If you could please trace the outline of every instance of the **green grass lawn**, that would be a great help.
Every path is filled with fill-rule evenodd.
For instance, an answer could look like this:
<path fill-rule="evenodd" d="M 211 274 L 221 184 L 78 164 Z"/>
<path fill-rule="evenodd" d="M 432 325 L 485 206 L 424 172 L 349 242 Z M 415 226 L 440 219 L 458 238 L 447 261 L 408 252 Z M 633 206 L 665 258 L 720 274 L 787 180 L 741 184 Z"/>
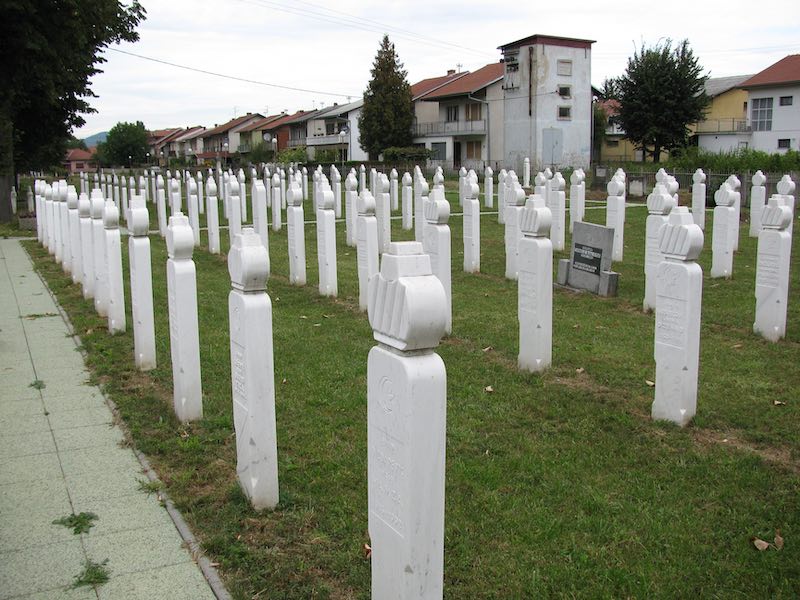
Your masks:
<path fill-rule="evenodd" d="M 603 298 L 558 289 L 554 291 L 553 367 L 542 376 L 519 373 L 516 366 L 518 339 L 516 283 L 504 279 L 503 231 L 494 214 L 482 217 L 482 273 L 463 274 L 462 217 L 451 216 L 453 273 L 453 334 L 438 348 L 448 372 L 448 405 L 445 540 L 445 594 L 448 598 L 617 597 L 797 597 L 800 593 L 800 562 L 795 535 L 800 538 L 800 398 L 800 321 L 798 259 L 793 260 L 787 339 L 775 345 L 752 334 L 756 245 L 743 222 L 733 280 L 704 280 L 700 372 L 697 418 L 685 429 L 651 421 L 654 316 L 642 313 L 645 207 L 628 207 L 625 234 L 625 262 L 613 265 L 620 273 L 619 298 Z M 281 500 L 278 510 L 259 514 L 251 510 L 236 481 L 227 310 L 230 285 L 225 258 L 196 249 L 201 353 L 205 419 L 184 427 L 172 415 L 164 241 L 151 235 L 152 245 L 158 368 L 147 375 L 134 370 L 132 333 L 110 337 L 103 321 L 35 241 L 25 245 L 71 318 L 95 376 L 118 405 L 136 444 L 149 458 L 235 598 L 369 598 L 370 567 L 362 548 L 367 541 L 366 354 L 374 344 L 366 315 L 358 310 L 355 250 L 344 245 L 344 223 L 338 224 L 338 299 L 318 296 L 315 227 L 306 225 L 308 286 L 288 286 L 287 230 L 269 233 L 272 271 L 268 285 L 273 304 L 277 420 Z M 771 541 L 779 528 L 787 547 L 760 552 L 750 543 L 753 535 Z M 711 262 L 710 215 L 701 266 L 706 274 Z M 586 220 L 604 223 L 602 204 L 590 204 Z M 413 239 L 395 219 L 392 239 Z M 459 211 L 455 194 L 448 192 L 455 213 Z M 222 231 L 223 252 L 228 246 L 228 231 Z"/>

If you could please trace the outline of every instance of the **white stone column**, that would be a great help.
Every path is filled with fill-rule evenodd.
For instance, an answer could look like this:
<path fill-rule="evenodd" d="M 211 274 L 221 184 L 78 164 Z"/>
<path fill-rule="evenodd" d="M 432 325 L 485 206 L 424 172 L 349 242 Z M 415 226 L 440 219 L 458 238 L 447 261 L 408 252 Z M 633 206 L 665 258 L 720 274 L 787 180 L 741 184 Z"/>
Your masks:
<path fill-rule="evenodd" d="M 331 182 L 334 199 L 334 211 L 336 219 L 340 219 L 342 216 L 342 180 L 341 175 L 336 167 L 332 165 L 332 173 Z"/>
<path fill-rule="evenodd" d="M 646 221 L 645 259 L 644 263 L 645 289 L 643 303 L 644 313 L 656 309 L 657 285 L 657 273 L 659 264 L 664 260 L 659 244 L 659 234 L 661 227 L 667 224 L 670 211 L 675 207 L 676 203 L 673 196 L 669 194 L 663 183 L 657 183 L 647 199 L 647 205 L 649 214 Z"/>
<path fill-rule="evenodd" d="M 487 166 L 484 173 L 484 206 L 487 208 L 494 208 L 494 185 L 493 170 Z"/>
<path fill-rule="evenodd" d="M 269 274 L 269 260 L 261 239 L 252 228 L 245 228 L 235 237 L 228 255 L 228 265 L 232 288 L 228 298 L 232 395 L 237 457 L 237 476 L 242 489 L 255 510 L 276 508 L 279 500 L 275 403 L 275 389 L 271 300 L 266 292 L 266 284 Z"/>
<path fill-rule="evenodd" d="M 792 220 L 792 211 L 785 203 L 781 195 L 772 196 L 761 214 L 760 222 L 762 229 L 758 239 L 757 264 L 755 287 L 756 306 L 753 330 L 769 341 L 776 342 L 785 337 L 787 315 L 792 239 L 787 229 Z"/>
<path fill-rule="evenodd" d="M 376 199 L 376 203 L 379 203 L 378 192 L 377 188 L 378 180 L 378 171 L 374 167 L 370 169 L 369 187 L 371 192 Z M 380 229 L 380 217 L 379 220 L 379 231 Z"/>
<path fill-rule="evenodd" d="M 451 282 L 452 275 L 451 254 L 451 234 L 448 222 L 450 214 L 450 207 L 442 189 L 432 190 L 425 208 L 425 227 L 423 239 L 423 246 L 425 251 L 430 257 L 432 272 L 441 282 L 444 289 L 446 302 L 446 311 L 445 330 L 448 335 L 452 330 L 452 305 Z"/>
<path fill-rule="evenodd" d="M 108 316 L 108 301 L 109 303 L 107 260 L 105 248 L 105 233 L 103 221 L 104 201 L 100 195 L 93 192 L 91 200 L 92 233 L 93 241 L 93 266 L 95 278 L 94 285 L 94 301 L 95 309 L 100 316 L 104 318 Z"/>
<path fill-rule="evenodd" d="M 328 185 L 323 185 L 320 189 L 317 200 L 318 204 L 316 219 L 317 254 L 319 273 L 319 294 L 325 296 L 336 297 L 338 293 L 337 270 L 336 241 L 334 199 L 332 190 L 326 189 Z"/>
<path fill-rule="evenodd" d="M 44 202 L 44 196 L 45 190 L 43 181 L 38 179 L 34 181 L 35 201 L 35 207 L 37 226 L 37 239 L 40 244 L 44 246 L 45 219 Z"/>
<path fill-rule="evenodd" d="M 379 253 L 385 252 L 391 242 L 391 234 L 389 181 L 385 174 L 381 174 L 376 176 L 375 187 L 376 192 L 375 196 L 376 204 L 376 215 L 378 226 Z"/>
<path fill-rule="evenodd" d="M 726 181 L 714 195 L 716 204 L 713 215 L 712 244 L 712 265 L 710 273 L 711 278 L 731 278 L 733 265 L 733 240 L 734 236 L 731 232 L 735 222 L 735 202 L 739 192 L 735 192 Z"/>
<path fill-rule="evenodd" d="M 389 178 L 390 182 L 390 201 L 391 211 L 394 212 L 398 211 L 399 207 L 399 200 L 398 193 L 399 189 L 398 174 L 397 169 L 393 168 L 391 169 Z"/>
<path fill-rule="evenodd" d="M 465 184 L 465 196 L 463 210 L 464 271 L 470 273 L 476 273 L 480 272 L 480 246 L 481 240 L 480 233 L 480 203 L 478 199 L 480 188 L 476 183 L 469 182 Z"/>
<path fill-rule="evenodd" d="M 759 237 L 761 232 L 761 215 L 766 203 L 766 178 L 760 169 L 752 177 L 752 185 L 750 195 L 750 216 L 749 237 Z"/>
<path fill-rule="evenodd" d="M 282 206 L 286 199 L 283 199 L 283 181 L 280 175 L 276 172 L 272 178 L 272 229 L 276 232 L 280 231 L 282 226 Z M 287 225 L 288 223 L 288 207 L 287 209 Z"/>
<path fill-rule="evenodd" d="M 306 265 L 304 219 L 303 199 L 301 186 L 294 180 L 290 184 L 287 194 L 287 231 L 289 262 L 289 280 L 291 285 L 306 285 Z M 280 188 L 276 186 L 274 188 L 278 194 Z M 275 197 L 272 205 L 278 204 Z M 275 185 L 275 178 L 272 183 Z"/>
<path fill-rule="evenodd" d="M 129 231 L 128 246 L 132 313 L 134 345 L 134 359 L 137 368 L 143 372 L 156 368 L 156 358 L 150 241 L 148 236 L 149 222 L 149 213 L 144 195 L 131 197 L 128 227 Z"/>
<path fill-rule="evenodd" d="M 681 426 L 687 425 L 696 413 L 698 379 L 702 289 L 702 269 L 695 261 L 703 247 L 703 232 L 694 222 L 686 206 L 673 208 L 667 224 L 661 228 L 659 236 L 659 248 L 665 259 L 658 267 L 654 354 L 656 366 L 655 387 L 655 397 L 652 407 L 652 418 L 658 420 L 668 420 Z"/>
<path fill-rule="evenodd" d="M 464 194 L 464 185 L 466 181 L 467 173 L 466 168 L 462 166 L 459 170 L 458 175 L 458 190 L 459 206 L 463 208 Z"/>
<path fill-rule="evenodd" d="M 443 360 L 433 352 L 445 330 L 445 298 L 440 281 L 432 275 L 429 261 L 418 242 L 395 242 L 383 257 L 382 272 L 370 279 L 369 318 L 377 345 L 370 350 L 368 361 L 368 520 L 371 544 L 372 598 L 439 599 L 443 594 L 445 460 L 446 436 L 446 372 Z"/>
<path fill-rule="evenodd" d="M 238 178 L 240 198 L 240 225 L 248 222 L 247 200 L 246 187 L 246 177 L 243 169 L 240 168 L 238 172 Z M 236 233 L 241 233 L 241 225 L 239 229 Z"/>
<path fill-rule="evenodd" d="M 524 209 L 525 199 L 524 191 L 516 179 L 516 176 L 512 170 L 506 177 L 506 185 L 510 184 L 510 188 L 504 195 L 506 204 L 505 209 L 505 219 L 504 242 L 506 254 L 505 268 L 505 278 L 512 280 L 518 280 L 518 248 L 522 235 L 520 227 L 521 223 L 521 214 Z"/>
<path fill-rule="evenodd" d="M 795 210 L 795 201 L 794 192 L 796 187 L 795 183 L 788 174 L 784 174 L 777 184 L 777 192 L 782 198 L 784 202 L 790 209 L 792 213 L 792 218 L 788 227 L 787 230 L 791 237 L 793 233 L 793 226 Z"/>
<path fill-rule="evenodd" d="M 194 178 L 189 176 L 186 183 L 187 191 L 187 205 L 189 221 L 193 231 L 194 241 L 195 247 L 200 245 L 199 203 L 197 191 L 197 184 Z"/>
<path fill-rule="evenodd" d="M 61 183 L 58 207 L 59 214 L 58 219 L 60 229 L 59 236 L 60 234 L 61 257 L 62 270 L 66 273 L 70 273 L 70 267 L 71 251 L 69 247 L 70 239 L 68 213 L 68 205 L 67 198 L 69 191 L 69 187 L 75 188 L 67 185 L 65 181 Z"/>
<path fill-rule="evenodd" d="M 197 188 L 198 204 L 199 214 L 205 214 L 205 200 L 203 176 L 202 171 L 198 171 L 196 174 L 196 184 Z"/>
<path fill-rule="evenodd" d="M 414 228 L 413 215 L 413 200 L 412 177 L 407 171 L 403 176 L 401 182 L 401 210 L 402 218 L 401 225 L 403 230 L 409 231 Z"/>
<path fill-rule="evenodd" d="M 534 194 L 542 197 L 545 201 L 547 207 L 549 208 L 549 198 L 547 186 L 548 179 L 543 172 L 538 172 L 534 179 Z"/>
<path fill-rule="evenodd" d="M 579 168 L 574 170 L 570 178 L 570 221 L 569 230 L 572 234 L 575 222 L 583 222 L 585 215 L 585 174 L 583 170 Z"/>
<path fill-rule="evenodd" d="M 731 215 L 731 226 L 728 233 L 732 236 L 733 250 L 734 252 L 738 251 L 739 237 L 739 229 L 741 221 L 741 195 L 740 191 L 741 186 L 741 182 L 736 175 L 732 175 L 726 180 L 736 194 L 734 197 L 734 211 Z"/>
<path fill-rule="evenodd" d="M 111 201 L 106 201 L 103 216 L 103 222 L 105 230 L 105 249 L 108 273 L 108 329 L 110 334 L 121 333 L 126 330 L 126 322 L 125 301 L 122 268 L 121 241 L 119 227 L 119 209 Z"/>
<path fill-rule="evenodd" d="M 158 219 L 159 233 L 162 238 L 166 238 L 167 224 L 166 195 L 164 187 L 164 178 L 159 174 L 156 179 L 156 191 L 155 195 L 157 215 Z"/>
<path fill-rule="evenodd" d="M 268 233 L 267 202 L 267 196 L 266 189 L 263 183 L 260 179 L 254 177 L 252 180 L 252 186 L 251 195 L 254 227 L 253 228 L 258 235 L 262 244 L 269 255 Z"/>
<path fill-rule="evenodd" d="M 549 196 L 549 207 L 551 211 L 552 218 L 552 222 L 550 234 L 553 250 L 562 252 L 565 248 L 566 230 L 566 205 L 565 180 L 560 172 L 556 172 L 552 179 L 548 182 Z"/>
<path fill-rule="evenodd" d="M 67 199 L 68 216 L 67 217 L 69 237 L 69 256 L 70 271 L 73 283 L 76 284 L 82 282 L 81 243 L 80 218 L 78 208 L 79 198 L 74 186 L 69 186 L 68 190 Z"/>
<path fill-rule="evenodd" d="M 523 188 L 529 188 L 531 179 L 530 174 L 531 176 L 531 166 L 529 157 L 525 157 L 523 164 Z"/>
<path fill-rule="evenodd" d="M 282 206 L 281 204 L 282 210 L 285 210 L 287 206 L 287 199 L 286 195 L 287 191 L 287 184 L 286 173 L 284 169 L 280 169 L 280 183 Z"/>
<path fill-rule="evenodd" d="M 106 200 L 113 199 L 114 204 L 119 207 L 120 203 L 120 187 L 119 176 L 114 172 L 112 179 L 112 198 L 105 197 Z"/>
<path fill-rule="evenodd" d="M 623 259 L 624 237 L 625 209 L 624 182 L 618 179 L 612 178 L 607 185 L 608 196 L 607 201 L 606 226 L 614 229 L 614 236 L 612 252 L 612 260 L 620 263 Z"/>
<path fill-rule="evenodd" d="M 359 288 L 359 306 L 362 311 L 366 311 L 368 304 L 368 286 L 370 279 L 379 271 L 378 228 L 377 220 L 375 216 L 375 200 L 370 191 L 366 190 L 357 197 L 357 222 L 356 226 L 357 246 L 357 268 Z"/>
<path fill-rule="evenodd" d="M 217 193 L 218 193 L 216 181 L 213 176 L 209 176 L 206 183 L 207 207 L 207 216 L 206 214 L 208 237 L 208 244 L 209 254 L 220 254 L 219 207 Z"/>
<path fill-rule="evenodd" d="M 498 224 L 505 224 L 506 214 L 505 216 L 506 200 L 506 193 L 508 173 L 505 169 L 501 169 L 498 175 L 497 196 L 498 220 Z"/>
<path fill-rule="evenodd" d="M 173 378 L 173 400 L 175 413 L 180 422 L 199 420 L 203 416 L 197 296 L 195 267 L 192 257 L 194 245 L 192 231 L 186 216 L 179 213 L 170 217 L 166 241 L 168 254 L 167 267 L 167 278 L 170 333 L 170 344 Z"/>
<path fill-rule="evenodd" d="M 429 191 L 428 184 L 420 173 L 414 187 L 414 215 L 415 237 L 415 241 L 423 242 L 425 222 L 424 207 L 425 198 L 427 198 Z"/>
<path fill-rule="evenodd" d="M 61 191 L 61 181 L 54 182 L 54 190 L 50 212 L 52 216 L 49 220 L 51 227 L 51 246 L 49 250 L 54 257 L 57 264 L 61 264 L 63 247 L 61 240 L 61 224 L 60 213 Z"/>
<path fill-rule="evenodd" d="M 691 209 L 694 222 L 699 226 L 702 231 L 705 227 L 706 193 L 706 176 L 702 169 L 698 168 L 693 175 Z"/>
<path fill-rule="evenodd" d="M 220 192 L 222 198 L 223 204 L 223 212 L 225 220 L 228 221 L 230 220 L 229 192 L 230 186 L 230 174 L 227 172 L 223 172 L 222 177 L 222 186 Z"/>
<path fill-rule="evenodd" d="M 45 247 L 51 256 L 55 256 L 55 240 L 54 203 L 57 202 L 58 192 L 58 182 L 51 183 L 46 186 L 45 198 Z"/>
<path fill-rule="evenodd" d="M 88 300 L 93 298 L 95 277 L 94 272 L 93 229 L 91 214 L 91 201 L 84 193 L 79 197 L 78 210 L 79 214 L 81 247 L 81 261 L 82 275 L 81 280 L 84 299 Z M 95 187 L 92 194 L 96 191 L 100 193 L 99 188 Z"/>
<path fill-rule="evenodd" d="M 302 168 L 302 177 L 301 181 L 302 189 L 302 197 L 303 201 L 307 201 L 309 198 L 309 182 L 307 166 Z"/>
<path fill-rule="evenodd" d="M 366 168 L 362 163 L 359 168 L 359 196 L 366 187 Z"/>
<path fill-rule="evenodd" d="M 541 196 L 530 195 L 521 214 L 520 229 L 523 236 L 519 243 L 518 306 L 519 334 L 519 346 L 518 365 L 522 371 L 541 372 L 548 368 L 552 361 L 552 303 L 553 291 L 552 270 L 553 247 L 548 235 L 552 217 L 551 210 L 545 206 L 545 201 Z"/>
<path fill-rule="evenodd" d="M 242 229 L 241 208 L 242 206 L 240 196 L 240 183 L 236 177 L 231 177 L 229 184 L 229 208 L 230 212 L 229 229 L 229 246 L 232 245 L 234 237 L 240 233 Z"/>

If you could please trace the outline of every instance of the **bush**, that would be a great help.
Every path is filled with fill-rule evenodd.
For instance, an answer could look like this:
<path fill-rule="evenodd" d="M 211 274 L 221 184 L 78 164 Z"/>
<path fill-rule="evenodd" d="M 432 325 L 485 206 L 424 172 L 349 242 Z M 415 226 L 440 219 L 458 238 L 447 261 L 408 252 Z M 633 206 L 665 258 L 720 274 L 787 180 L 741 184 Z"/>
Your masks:
<path fill-rule="evenodd" d="M 386 162 L 415 162 L 427 160 L 432 156 L 433 151 L 421 146 L 412 146 L 408 147 L 390 147 L 383 150 L 383 160 Z"/>
<path fill-rule="evenodd" d="M 325 149 L 323 150 L 319 150 L 315 152 L 314 162 L 321 164 L 329 164 L 338 163 L 340 160 L 340 154 L 338 150 L 334 149 Z"/>
<path fill-rule="evenodd" d="M 305 145 L 292 148 L 287 148 L 279 152 L 277 158 L 277 162 L 282 164 L 289 163 L 304 163 L 308 160 Z"/>

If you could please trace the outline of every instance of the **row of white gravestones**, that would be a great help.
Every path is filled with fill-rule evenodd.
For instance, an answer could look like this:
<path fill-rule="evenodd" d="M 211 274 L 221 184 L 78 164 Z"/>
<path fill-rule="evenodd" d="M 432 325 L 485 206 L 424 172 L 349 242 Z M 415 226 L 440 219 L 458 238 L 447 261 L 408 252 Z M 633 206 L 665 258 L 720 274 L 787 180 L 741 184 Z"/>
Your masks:
<path fill-rule="evenodd" d="M 446 302 L 446 312 L 445 331 L 449 334 L 452 330 L 451 259 L 451 234 L 448 222 L 450 214 L 450 206 L 441 187 L 430 192 L 430 199 L 426 201 L 425 212 L 425 223 L 423 239 L 423 248 L 430 258 L 433 273 L 441 282 L 445 292 Z"/>
<path fill-rule="evenodd" d="M 368 287 L 370 279 L 378 272 L 379 260 L 378 226 L 375 214 L 375 200 L 369 190 L 364 190 L 357 198 L 356 246 L 357 250 L 357 270 L 359 289 L 359 306 L 362 311 L 366 311 L 368 306 Z"/>
<path fill-rule="evenodd" d="M 585 172 L 579 168 L 574 170 L 570 177 L 570 221 L 569 232 L 573 232 L 575 222 L 583 222 L 585 214 Z"/>
<path fill-rule="evenodd" d="M 733 256 L 735 248 L 734 239 L 738 237 L 738 222 L 735 206 L 740 194 L 726 180 L 714 194 L 716 206 L 713 213 L 712 246 L 712 265 L 710 273 L 711 278 L 731 278 L 733 269 Z"/>
<path fill-rule="evenodd" d="M 443 361 L 434 351 L 446 329 L 446 298 L 441 282 L 432 272 L 430 260 L 419 242 L 393 242 L 383 256 L 380 273 L 373 275 L 369 282 L 368 316 L 377 344 L 369 351 L 367 371 L 368 419 L 368 526 L 371 543 L 372 598 L 442 598 L 443 589 L 446 420 L 446 370 Z"/>
<path fill-rule="evenodd" d="M 655 309 L 657 292 L 657 270 L 664 257 L 660 250 L 659 239 L 660 229 L 667 223 L 669 213 L 677 204 L 674 198 L 662 183 L 657 183 L 647 200 L 648 215 L 645 228 L 645 259 L 644 263 L 645 289 L 643 304 L 643 311 L 648 312 Z"/>

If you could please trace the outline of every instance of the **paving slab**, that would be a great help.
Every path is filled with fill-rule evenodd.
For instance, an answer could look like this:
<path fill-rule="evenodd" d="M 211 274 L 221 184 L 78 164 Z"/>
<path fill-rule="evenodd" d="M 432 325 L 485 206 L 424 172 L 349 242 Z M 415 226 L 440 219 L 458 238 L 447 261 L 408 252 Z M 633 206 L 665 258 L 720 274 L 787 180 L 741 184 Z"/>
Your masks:
<path fill-rule="evenodd" d="M 128 447 L 101 390 L 88 383 L 89 375 L 69 327 L 43 281 L 38 277 L 26 252 L 16 240 L 0 240 L 0 455 L 0 599 L 31 600 L 82 600 L 103 598 L 191 600 L 230 598 L 217 582 L 213 591 L 157 494 L 147 494 L 142 485 L 148 478 L 132 449 Z M 88 561 L 106 565 L 110 579 L 100 586 L 72 588 Z M 70 528 L 54 524 L 54 520 L 83 512 L 94 514 L 93 526 L 85 533 L 76 533 Z M 30 386 L 36 380 L 44 385 Z"/>

